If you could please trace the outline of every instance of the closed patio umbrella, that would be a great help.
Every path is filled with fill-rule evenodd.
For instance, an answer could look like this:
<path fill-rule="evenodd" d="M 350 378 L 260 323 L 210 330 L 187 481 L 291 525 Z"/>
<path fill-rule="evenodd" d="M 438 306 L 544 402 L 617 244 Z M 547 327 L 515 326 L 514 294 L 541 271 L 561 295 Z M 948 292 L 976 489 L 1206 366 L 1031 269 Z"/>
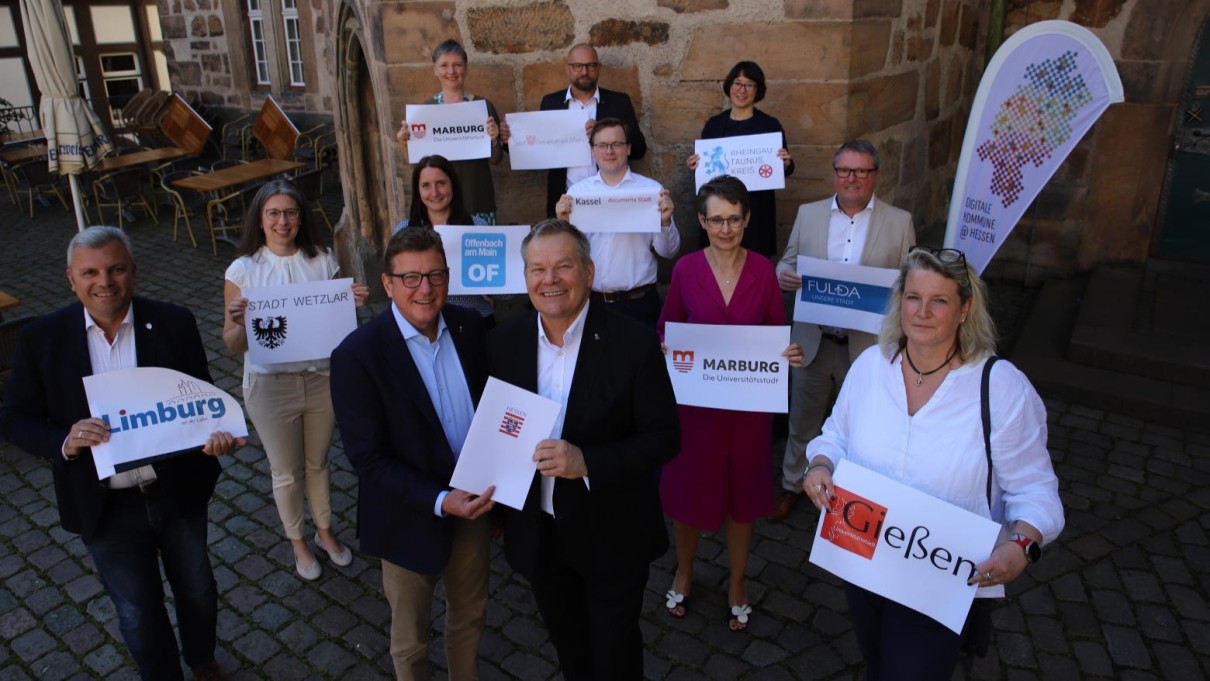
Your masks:
<path fill-rule="evenodd" d="M 42 98 L 40 104 L 40 116 L 47 145 L 50 171 L 68 175 L 79 229 L 84 230 L 84 217 L 77 174 L 91 168 L 114 148 L 96 114 L 79 94 L 79 85 L 64 14 L 59 0 L 20 0 L 28 55 Z"/>

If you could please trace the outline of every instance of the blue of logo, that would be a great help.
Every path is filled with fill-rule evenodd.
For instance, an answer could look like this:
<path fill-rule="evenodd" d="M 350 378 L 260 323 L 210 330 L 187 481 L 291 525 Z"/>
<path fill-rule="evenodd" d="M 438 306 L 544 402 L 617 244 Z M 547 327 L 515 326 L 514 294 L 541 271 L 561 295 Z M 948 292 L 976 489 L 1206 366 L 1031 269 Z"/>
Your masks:
<path fill-rule="evenodd" d="M 504 285 L 506 276 L 505 268 L 507 239 L 504 233 L 467 233 L 462 238 L 462 280 L 465 287 L 500 287 Z"/>
<path fill-rule="evenodd" d="M 800 290 L 800 297 L 803 302 L 842 307 L 878 314 L 882 314 L 890 297 L 890 288 L 864 283 L 843 281 L 802 275 L 803 286 Z"/>

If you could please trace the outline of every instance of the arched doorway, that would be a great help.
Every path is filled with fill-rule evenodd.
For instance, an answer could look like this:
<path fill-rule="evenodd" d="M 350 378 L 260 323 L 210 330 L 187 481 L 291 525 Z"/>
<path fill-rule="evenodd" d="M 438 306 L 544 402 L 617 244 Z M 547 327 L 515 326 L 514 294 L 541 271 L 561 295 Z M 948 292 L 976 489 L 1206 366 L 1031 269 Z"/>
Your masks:
<path fill-rule="evenodd" d="M 338 117 L 343 126 L 341 176 L 348 208 L 337 237 L 339 255 L 346 272 L 372 284 L 377 281 L 380 268 L 378 256 L 389 235 L 387 188 L 382 170 L 386 165 L 381 144 L 381 128 L 375 88 L 364 44 L 365 35 L 355 7 L 350 3 L 345 3 L 340 10 L 337 52 L 342 57 L 337 69 Z"/>
<path fill-rule="evenodd" d="M 1194 47 L 1195 53 L 1190 65 L 1184 91 L 1176 113 L 1173 138 L 1173 150 L 1168 162 L 1160 212 L 1159 228 L 1153 241 L 1152 255 L 1160 257 L 1210 261 L 1210 33 L 1208 20 L 1204 21 Z"/>

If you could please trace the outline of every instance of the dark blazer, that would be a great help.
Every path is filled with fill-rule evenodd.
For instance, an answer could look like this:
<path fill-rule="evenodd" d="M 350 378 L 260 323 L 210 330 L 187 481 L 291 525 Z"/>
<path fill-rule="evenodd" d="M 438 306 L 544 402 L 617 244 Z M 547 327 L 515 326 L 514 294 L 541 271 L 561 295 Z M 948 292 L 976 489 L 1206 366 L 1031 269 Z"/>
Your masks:
<path fill-rule="evenodd" d="M 8 440 L 29 453 L 52 461 L 55 490 L 63 529 L 91 539 L 104 510 L 109 487 L 98 479 L 90 449 L 85 448 L 77 459 L 68 462 L 62 455 L 62 446 L 73 423 L 90 415 L 82 378 L 92 374 L 81 303 L 76 303 L 26 325 L 20 337 L 0 419 L 0 427 Z M 210 382 L 207 359 L 193 315 L 183 307 L 135 297 L 133 304 L 137 366 L 170 368 Z M 167 498 L 185 510 L 208 504 L 221 468 L 216 458 L 202 454 L 200 449 L 152 463 Z"/>
<path fill-rule="evenodd" d="M 556 479 L 554 498 L 557 523 L 568 523 L 585 542 L 578 556 L 586 572 L 608 575 L 612 568 L 650 562 L 667 551 L 668 541 L 658 494 L 658 474 L 662 465 L 673 458 L 680 447 L 680 425 L 674 395 L 655 331 L 599 304 L 590 304 L 565 416 L 562 438 L 582 449 L 592 491 L 587 490 L 582 480 Z M 493 330 L 489 348 L 489 371 L 492 376 L 537 393 L 537 312 L 529 312 Z M 539 557 L 539 475 L 535 473 L 523 510 L 503 509 L 506 558 L 514 569 L 532 581 Z"/>
<path fill-rule="evenodd" d="M 348 336 L 331 355 L 330 370 L 332 400 L 346 454 L 359 476 L 358 525 L 362 551 L 422 575 L 440 573 L 448 562 L 451 551 L 455 517 L 438 518 L 433 509 L 438 494 L 448 489 L 456 461 L 436 412 L 390 308 Z M 455 345 L 473 400 L 476 406 L 486 383 L 486 328 L 478 313 L 449 304 L 441 311 Z"/>
<path fill-rule="evenodd" d="M 596 120 L 607 118 L 619 118 L 631 128 L 630 147 L 630 161 L 641 159 L 647 151 L 647 143 L 638 122 L 632 102 L 627 94 L 600 88 L 600 100 L 597 106 Z M 548 180 L 546 213 L 547 217 L 555 217 L 555 204 L 566 191 L 567 170 L 562 168 L 548 170 Z M 568 108 L 568 103 L 565 99 L 567 88 L 545 95 L 540 104 L 540 110 L 555 110 Z"/>

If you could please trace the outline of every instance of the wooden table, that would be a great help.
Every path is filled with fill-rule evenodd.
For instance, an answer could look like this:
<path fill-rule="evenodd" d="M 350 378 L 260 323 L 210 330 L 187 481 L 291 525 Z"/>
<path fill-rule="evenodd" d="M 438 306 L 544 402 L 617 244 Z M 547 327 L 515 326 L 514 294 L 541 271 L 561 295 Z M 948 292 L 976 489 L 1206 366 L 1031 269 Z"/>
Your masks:
<path fill-rule="evenodd" d="M 38 158 L 45 158 L 47 154 L 47 146 L 24 146 L 0 151 L 0 161 L 13 165 L 25 161 Z"/>
<path fill-rule="evenodd" d="M 103 159 L 99 167 L 99 171 L 106 172 L 152 163 L 168 161 L 186 157 L 191 155 L 189 151 L 173 146 L 135 152 Z"/>
<path fill-rule="evenodd" d="M 20 300 L 3 291 L 0 291 L 0 310 L 6 310 L 20 305 Z M 0 315 L 0 321 L 4 318 Z"/>
<path fill-rule="evenodd" d="M 173 185 L 201 192 L 219 192 L 226 189 L 302 168 L 307 164 L 301 162 L 272 159 L 263 159 L 207 173 L 174 180 Z"/>

